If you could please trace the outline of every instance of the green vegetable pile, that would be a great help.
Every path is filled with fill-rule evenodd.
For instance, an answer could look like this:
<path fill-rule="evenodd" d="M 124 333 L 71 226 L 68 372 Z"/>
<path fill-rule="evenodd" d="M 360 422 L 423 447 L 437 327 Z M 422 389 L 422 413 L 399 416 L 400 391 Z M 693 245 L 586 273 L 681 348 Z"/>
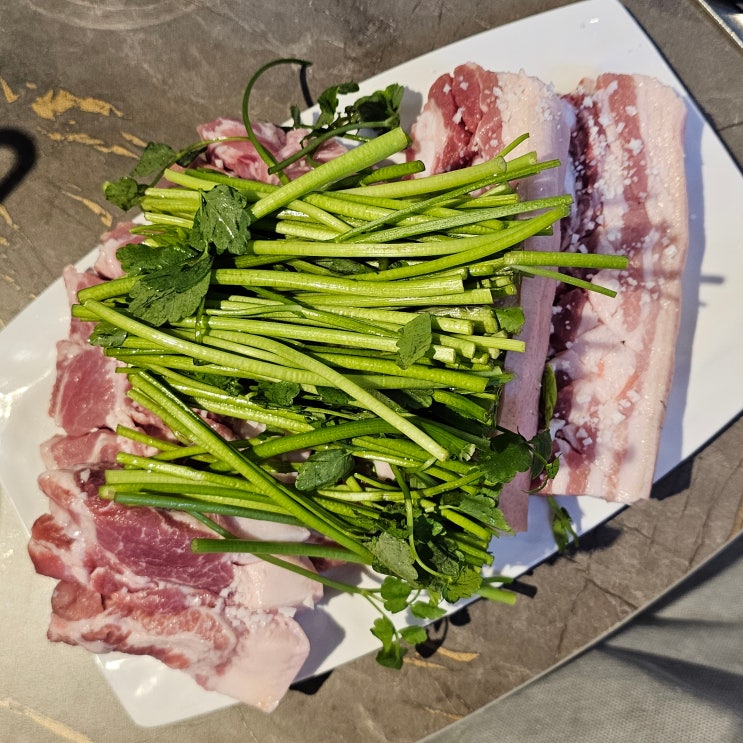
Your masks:
<path fill-rule="evenodd" d="M 132 174 L 106 188 L 107 196 L 126 208 L 138 203 L 147 221 L 131 230 L 145 240 L 119 249 L 125 276 L 81 291 L 74 315 L 97 323 L 91 341 L 126 364 L 133 400 L 161 417 L 175 437 L 167 442 L 121 427 L 119 433 L 157 448 L 154 457 L 119 454 L 120 469 L 110 469 L 100 495 L 126 505 L 185 510 L 215 531 L 215 538 L 194 540 L 195 552 L 249 552 L 294 571 L 306 572 L 284 557 L 295 554 L 368 566 L 385 576 L 378 588 L 361 588 L 305 571 L 328 587 L 360 594 L 381 612 L 371 631 L 382 641 L 378 661 L 399 668 L 406 645 L 426 638 L 420 626 L 397 631 L 389 615 L 406 610 L 424 621 L 443 615 L 445 603 L 478 596 L 511 602 L 506 578 L 483 576 L 493 560 L 487 549 L 493 537 L 510 531 L 498 507 L 500 489 L 520 471 L 547 479 L 556 472 L 547 432 L 529 440 L 497 426 L 498 395 L 510 378 L 503 365 L 503 353 L 524 351 L 517 336 L 524 318 L 516 302 L 520 282 L 541 274 L 584 285 L 556 271 L 561 267 L 622 268 L 623 258 L 529 251 L 522 248 L 525 238 L 547 233 L 570 209 L 569 196 L 522 201 L 512 185 L 558 163 L 540 161 L 535 153 L 510 157 L 520 138 L 487 163 L 444 174 L 409 179 L 404 177 L 423 168 L 421 163 L 388 164 L 410 144 L 399 124 L 400 86 L 392 86 L 337 113 L 338 95 L 354 91 L 354 83 L 327 90 L 301 155 L 315 167 L 291 182 L 264 147 L 257 148 L 282 183 L 270 186 L 197 166 L 204 141 L 178 152 L 164 145 L 150 144 Z M 238 540 L 217 522 L 216 515 L 240 516 L 303 525 L 320 535 L 312 544 Z M 208 415 L 263 424 L 265 431 L 249 438 L 229 442 L 204 420 Z M 318 145 L 341 133 L 362 143 L 321 165 L 312 158 Z M 251 80 L 242 103 L 248 138 L 255 142 L 248 112 L 249 91 L 268 65 Z M 305 127 L 294 110 L 294 125 Z M 168 188 L 155 185 L 164 176 Z"/>

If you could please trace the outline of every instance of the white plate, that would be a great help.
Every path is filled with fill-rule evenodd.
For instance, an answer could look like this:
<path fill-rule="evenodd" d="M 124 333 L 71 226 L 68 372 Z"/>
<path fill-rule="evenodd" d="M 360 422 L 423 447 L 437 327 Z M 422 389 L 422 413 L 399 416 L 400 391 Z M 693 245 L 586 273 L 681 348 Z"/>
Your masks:
<path fill-rule="evenodd" d="M 655 474 L 660 477 L 710 439 L 743 408 L 743 391 L 738 371 L 743 365 L 743 346 L 727 342 L 718 325 L 733 329 L 743 326 L 743 305 L 738 288 L 743 280 L 743 258 L 734 213 L 723 205 L 743 202 L 743 181 L 740 172 L 664 60 L 623 7 L 614 0 L 587 0 L 480 34 L 426 55 L 368 80 L 361 88 L 364 94 L 396 81 L 407 86 L 403 123 L 409 127 L 434 78 L 462 62 L 473 61 L 493 70 L 524 71 L 553 83 L 558 91 L 572 90 L 581 77 L 606 72 L 651 74 L 675 88 L 686 98 L 689 110 L 686 145 L 691 221 L 691 246 L 684 288 L 684 305 L 673 388 Z M 55 366 L 55 341 L 66 336 L 68 321 L 66 295 L 59 280 L 0 333 L 0 440 L 0 484 L 12 499 L 27 528 L 48 507 L 35 482 L 42 468 L 38 445 L 55 431 L 46 414 Z M 98 658 L 101 671 L 136 724 L 151 726 L 174 722 L 235 703 L 231 699 L 202 690 L 185 674 L 172 670 L 152 659 L 113 654 Z M 331 669 L 378 647 L 369 630 L 373 617 L 365 602 L 344 595 L 332 597 L 300 619 L 311 640 L 312 653 L 300 676 L 307 677 Z M 543 499 L 532 498 L 529 533 L 499 540 L 494 546 L 496 570 L 517 576 L 555 552 Z M 597 498 L 562 499 L 582 533 L 595 527 L 620 509 Z M 39 642 L 44 642 L 45 628 L 39 627 Z M 80 264 L 90 265 L 91 256 Z"/>

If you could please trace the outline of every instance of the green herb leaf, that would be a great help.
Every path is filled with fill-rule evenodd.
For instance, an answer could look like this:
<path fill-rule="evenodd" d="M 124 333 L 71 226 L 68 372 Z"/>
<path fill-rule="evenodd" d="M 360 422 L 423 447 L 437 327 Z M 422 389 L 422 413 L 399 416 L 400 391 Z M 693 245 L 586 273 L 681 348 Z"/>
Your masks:
<path fill-rule="evenodd" d="M 496 318 L 501 329 L 512 335 L 518 334 L 521 330 L 525 320 L 522 308 L 518 306 L 510 307 L 494 308 Z"/>
<path fill-rule="evenodd" d="M 553 417 L 555 407 L 557 400 L 557 384 L 554 370 L 548 363 L 544 369 L 542 378 L 541 393 L 542 418 L 546 428 Z"/>
<path fill-rule="evenodd" d="M 563 553 L 570 544 L 578 545 L 578 535 L 575 529 L 571 516 L 565 508 L 559 505 L 555 498 L 550 495 L 547 498 L 550 508 L 551 520 L 551 527 L 559 553 Z"/>
<path fill-rule="evenodd" d="M 353 93 L 358 91 L 359 87 L 356 82 L 350 81 L 326 88 L 318 97 L 317 103 L 320 109 L 320 113 L 315 124 L 315 128 L 331 127 L 336 118 L 336 113 L 339 103 L 338 96 Z"/>
<path fill-rule="evenodd" d="M 131 302 L 129 308 L 132 315 L 155 326 L 159 326 L 169 322 L 177 322 L 195 313 L 199 307 L 210 285 L 212 258 L 208 255 L 204 255 L 194 260 L 174 265 L 143 275 L 131 290 Z"/>
<path fill-rule="evenodd" d="M 417 601 L 410 606 L 410 610 L 413 616 L 425 620 L 435 620 L 443 617 L 446 613 L 446 609 L 433 602 Z"/>
<path fill-rule="evenodd" d="M 403 660 L 407 650 L 398 643 L 400 642 L 395 642 L 388 648 L 383 648 L 379 650 L 375 657 L 376 661 L 382 666 L 398 670 L 402 668 Z"/>
<path fill-rule="evenodd" d="M 531 440 L 530 444 L 534 453 L 531 470 L 531 479 L 535 479 L 546 469 L 552 456 L 552 439 L 548 430 L 543 430 L 535 435 Z"/>
<path fill-rule="evenodd" d="M 244 391 L 239 379 L 231 376 L 217 374 L 196 372 L 189 375 L 194 379 L 217 388 L 232 396 L 242 395 Z"/>
<path fill-rule="evenodd" d="M 147 186 L 140 185 L 135 179 L 125 176 L 114 182 L 106 182 L 104 185 L 104 195 L 107 200 L 117 206 L 125 212 L 139 203 L 144 195 Z"/>
<path fill-rule="evenodd" d="M 382 647 L 376 655 L 377 662 L 386 667 L 397 669 L 401 668 L 406 649 L 400 645 L 394 626 L 388 617 L 384 616 L 375 619 L 371 632 L 382 642 Z"/>
<path fill-rule="evenodd" d="M 375 619 L 371 632 L 379 639 L 383 646 L 383 648 L 390 648 L 394 641 L 396 635 L 394 626 L 392 622 L 388 617 L 383 616 Z"/>
<path fill-rule="evenodd" d="M 347 405 L 351 399 L 349 395 L 342 390 L 333 387 L 317 386 L 316 389 L 319 396 L 325 404 L 341 407 Z"/>
<path fill-rule="evenodd" d="M 502 431 L 492 438 L 491 451 L 480 459 L 480 464 L 491 483 L 507 483 L 519 472 L 530 470 L 532 462 L 532 452 L 526 440 L 519 434 L 509 431 Z"/>
<path fill-rule="evenodd" d="M 238 191 L 220 183 L 209 191 L 202 194 L 202 203 L 195 217 L 190 237 L 190 243 L 196 250 L 214 252 L 218 254 L 226 252 L 235 255 L 243 255 L 248 252 L 250 236 L 250 215 L 247 209 L 247 199 Z"/>
<path fill-rule="evenodd" d="M 544 468 L 545 476 L 551 479 L 555 478 L 559 470 L 560 462 L 559 456 L 555 458 L 547 463 Z"/>
<path fill-rule="evenodd" d="M 427 641 L 428 637 L 427 633 L 424 627 L 415 625 L 411 625 L 400 630 L 400 634 L 403 640 L 411 645 L 415 645 L 423 643 Z"/>
<path fill-rule="evenodd" d="M 401 327 L 396 345 L 397 349 L 397 363 L 402 369 L 406 369 L 427 353 L 432 343 L 431 322 L 429 313 L 421 313 Z"/>
<path fill-rule="evenodd" d="M 181 244 L 174 244 L 159 248 L 140 243 L 132 243 L 122 246 L 117 252 L 117 257 L 125 273 L 130 276 L 142 273 L 150 273 L 169 269 L 195 259 L 197 256 L 192 249 Z"/>
<path fill-rule="evenodd" d="M 394 536 L 388 532 L 383 532 L 373 540 L 370 546 L 373 554 L 375 564 L 383 567 L 385 573 L 391 573 L 414 584 L 419 575 L 414 566 L 414 558 L 407 540 Z"/>
<path fill-rule="evenodd" d="M 204 148 L 203 142 L 192 146 L 183 151 L 178 153 L 166 144 L 150 142 L 146 145 L 137 163 L 127 176 L 121 178 L 115 182 L 108 182 L 104 184 L 104 194 L 107 200 L 126 211 L 140 203 L 149 184 L 140 184 L 136 179 L 142 177 L 153 176 L 153 183 L 157 181 L 166 168 L 177 162 L 188 164 L 198 152 Z"/>
<path fill-rule="evenodd" d="M 384 600 L 384 606 L 386 610 L 392 613 L 396 613 L 403 610 L 407 607 L 408 598 L 412 590 L 411 585 L 394 576 L 386 576 L 381 587 L 381 595 Z"/>
<path fill-rule="evenodd" d="M 126 331 L 108 323 L 98 322 L 94 328 L 89 338 L 90 344 L 102 347 L 117 347 L 122 345 L 126 339 L 127 335 Z"/>
<path fill-rule="evenodd" d="M 264 396 L 267 402 L 278 407 L 288 407 L 292 405 L 300 390 L 300 386 L 295 382 L 262 382 L 257 385 L 258 389 Z"/>
<path fill-rule="evenodd" d="M 164 169 L 176 162 L 178 155 L 169 145 L 161 143 L 149 142 L 144 149 L 137 164 L 130 173 L 133 178 L 150 176 L 161 173 Z"/>
<path fill-rule="evenodd" d="M 454 603 L 461 599 L 470 597 L 476 593 L 482 584 L 482 579 L 480 571 L 470 566 L 465 566 L 461 570 L 455 582 L 443 586 L 442 591 L 442 595 L 447 602 Z"/>
<path fill-rule="evenodd" d="M 355 103 L 355 109 L 360 122 L 385 122 L 388 128 L 399 126 L 400 120 L 399 110 L 404 94 L 404 88 L 397 84 L 391 84 L 383 90 L 378 90 L 368 96 L 359 98 Z"/>
<path fill-rule="evenodd" d="M 339 481 L 345 479 L 353 470 L 354 462 L 352 456 L 342 449 L 327 449 L 314 452 L 298 469 L 297 479 L 295 484 L 298 490 L 305 491 L 312 490 L 335 484 Z"/>

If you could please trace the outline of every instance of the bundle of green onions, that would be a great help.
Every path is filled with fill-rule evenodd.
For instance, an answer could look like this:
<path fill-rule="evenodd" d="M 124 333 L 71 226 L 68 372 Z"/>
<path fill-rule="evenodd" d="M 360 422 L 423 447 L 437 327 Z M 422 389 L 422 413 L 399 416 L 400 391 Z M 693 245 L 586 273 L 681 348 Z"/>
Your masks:
<path fill-rule="evenodd" d="M 388 614 L 408 609 L 423 620 L 441 616 L 443 603 L 475 596 L 511 601 L 501 577 L 484 577 L 492 537 L 510 530 L 498 508 L 499 490 L 521 470 L 545 478 L 555 471 L 548 434 L 529 441 L 496 425 L 499 393 L 510 377 L 503 366 L 504 353 L 524 350 L 516 337 L 524 318 L 517 302 L 519 282 L 536 273 L 584 285 L 556 271 L 561 267 L 622 268 L 625 259 L 608 256 L 524 251 L 523 240 L 547 232 L 570 211 L 569 196 L 522 201 L 511 185 L 558 163 L 539 161 L 535 153 L 508 158 L 520 140 L 486 163 L 445 174 L 406 179 L 420 164 L 385 165 L 410 143 L 403 129 L 396 127 L 291 181 L 272 186 L 205 169 L 168 168 L 164 173 L 170 187 L 148 187 L 140 199 L 147 223 L 133 229 L 145 238 L 118 251 L 126 276 L 81 290 L 74 315 L 98 323 L 91 340 L 125 365 L 134 401 L 160 416 L 174 436 L 164 441 L 121 427 L 119 433 L 157 448 L 154 457 L 119 454 L 120 468 L 109 470 L 100 495 L 123 504 L 185 510 L 214 530 L 215 538 L 194 540 L 194 552 L 251 552 L 294 571 L 304 570 L 282 557 L 297 554 L 370 566 L 387 578 L 374 590 L 340 583 L 326 575 L 311 576 L 331 587 L 361 594 L 381 611 L 372 631 L 382 640 L 379 662 L 399 667 L 406 643 L 420 641 L 420 627 L 397 631 Z M 310 543 L 259 542 L 233 538 L 216 515 L 240 516 L 304 525 L 323 537 Z M 249 439 L 225 440 L 196 411 L 262 424 L 266 429 Z"/>

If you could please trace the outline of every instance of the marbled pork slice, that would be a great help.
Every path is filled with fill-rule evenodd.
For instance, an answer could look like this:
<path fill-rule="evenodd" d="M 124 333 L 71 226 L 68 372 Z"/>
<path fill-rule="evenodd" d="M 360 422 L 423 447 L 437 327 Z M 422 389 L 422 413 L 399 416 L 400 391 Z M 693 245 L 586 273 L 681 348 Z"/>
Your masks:
<path fill-rule="evenodd" d="M 492 72 L 472 63 L 457 66 L 450 74 L 441 76 L 432 86 L 422 112 L 412 129 L 413 142 L 409 156 L 422 158 L 429 172 L 442 172 L 488 160 L 521 135 L 528 133 L 530 138 L 513 151 L 514 156 L 535 150 L 540 160 L 558 159 L 562 165 L 516 184 L 524 200 L 564 194 L 570 134 L 569 109 L 551 87 L 540 80 L 522 73 Z M 557 282 L 549 279 L 534 277 L 523 280 L 518 298 L 527 319 L 519 337 L 527 343 L 525 353 L 507 353 L 505 365 L 516 377 L 505 385 L 499 410 L 499 423 L 530 438 L 537 432 L 542 372 L 546 361 L 551 317 L 544 309 L 552 306 Z M 500 503 L 507 521 L 515 531 L 527 530 L 529 477 L 523 472 L 504 487 Z M 554 235 L 531 238 L 524 247 L 531 250 L 560 250 L 560 235 L 557 229 Z"/>
<path fill-rule="evenodd" d="M 291 617 L 299 607 L 311 608 L 322 596 L 321 584 L 248 555 L 194 554 L 190 548 L 192 538 L 214 535 L 188 515 L 147 508 L 129 508 L 101 499 L 97 494 L 104 475 L 102 467 L 79 466 L 72 469 L 50 471 L 40 477 L 40 486 L 50 500 L 50 512 L 41 516 L 33 526 L 28 549 L 38 573 L 57 579 L 48 638 L 100 652 L 116 651 L 150 655 L 190 674 L 205 688 L 217 690 L 264 709 L 274 707 L 296 675 L 308 652 L 308 640 Z M 307 559 L 294 559 L 306 570 L 313 570 Z"/>
<path fill-rule="evenodd" d="M 191 676 L 203 688 L 221 693 L 267 712 L 275 708 L 295 678 L 309 652 L 309 641 L 295 619 L 280 613 L 247 611 L 240 607 L 227 605 L 211 594 L 169 587 L 158 587 L 131 593 L 124 591 L 111 594 L 105 597 L 79 584 L 60 581 L 53 592 L 52 617 L 48 632 L 50 640 L 84 647 L 93 653 L 122 652 L 133 655 L 148 655 Z"/>
<path fill-rule="evenodd" d="M 85 462 L 107 463 L 111 464 L 115 463 L 117 454 L 122 451 L 141 456 L 149 456 L 156 454 L 158 450 L 125 437 L 121 436 L 106 428 L 99 428 L 85 434 L 74 436 L 63 434 L 56 434 L 40 444 L 40 451 L 43 464 L 48 469 L 63 469 Z"/>
<path fill-rule="evenodd" d="M 625 272 L 599 272 L 592 280 L 618 290 L 616 298 L 574 290 L 561 291 L 554 311 L 551 360 L 558 382 L 558 402 L 551 426 L 561 461 L 559 472 L 546 491 L 557 494 L 590 495 L 626 503 L 650 496 L 662 424 L 674 368 L 674 352 L 679 323 L 682 279 L 688 246 L 688 213 L 683 145 L 686 110 L 682 99 L 671 89 L 651 77 L 607 74 L 585 81 L 567 98 L 576 113 L 571 149 L 577 195 L 575 212 L 566 234 L 567 249 L 628 256 L 630 265 Z"/>

